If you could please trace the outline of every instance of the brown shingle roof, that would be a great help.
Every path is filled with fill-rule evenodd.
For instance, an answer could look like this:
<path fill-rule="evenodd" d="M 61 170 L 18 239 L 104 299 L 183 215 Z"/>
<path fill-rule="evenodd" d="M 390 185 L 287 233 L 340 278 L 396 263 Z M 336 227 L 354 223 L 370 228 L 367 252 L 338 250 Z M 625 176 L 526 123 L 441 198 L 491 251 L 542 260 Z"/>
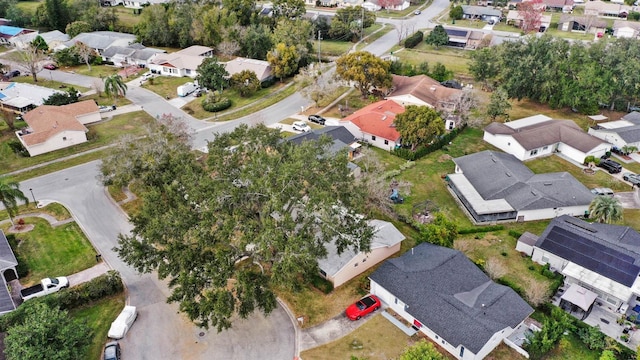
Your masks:
<path fill-rule="evenodd" d="M 92 100 L 86 100 L 81 102 L 60 106 L 43 105 L 26 113 L 24 119 L 31 129 L 31 133 L 21 136 L 26 145 L 34 145 L 42 143 L 54 135 L 64 131 L 82 131 L 87 132 L 88 130 L 81 122 L 77 120 L 77 116 L 99 111 L 96 103 Z"/>
<path fill-rule="evenodd" d="M 405 95 L 410 94 L 431 105 L 437 108 L 438 103 L 446 101 L 461 93 L 461 90 L 450 88 L 443 86 L 437 81 L 425 75 L 420 75 L 409 77 L 406 76 L 392 75 L 392 82 L 395 89 L 389 96 L 390 97 Z"/>

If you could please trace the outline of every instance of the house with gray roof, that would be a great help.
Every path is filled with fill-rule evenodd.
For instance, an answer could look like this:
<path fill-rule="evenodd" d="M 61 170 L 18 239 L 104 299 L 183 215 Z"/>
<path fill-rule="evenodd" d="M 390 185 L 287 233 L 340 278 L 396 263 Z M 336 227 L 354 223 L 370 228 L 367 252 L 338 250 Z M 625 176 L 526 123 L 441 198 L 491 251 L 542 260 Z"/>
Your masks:
<path fill-rule="evenodd" d="M 34 41 L 37 36 L 40 36 L 45 42 L 50 49 L 53 49 L 60 44 L 69 40 L 69 36 L 68 35 L 57 30 L 52 30 L 54 31 L 44 32 L 45 33 L 32 32 L 20 35 L 10 39 L 10 43 L 11 43 L 16 47 L 20 49 L 26 48 L 30 43 Z"/>
<path fill-rule="evenodd" d="M 102 52 L 102 57 L 104 61 L 113 62 L 114 65 L 122 67 L 125 66 L 136 65 L 142 67 L 148 67 L 151 57 L 152 59 L 154 55 L 167 52 L 164 50 L 152 48 L 148 48 L 138 43 L 125 46 L 111 46 Z"/>
<path fill-rule="evenodd" d="M 334 141 L 329 150 L 332 154 L 342 151 L 348 151 L 349 160 L 353 160 L 359 154 L 359 150 L 361 146 L 358 142 L 356 137 L 345 126 L 326 126 L 320 129 L 313 129 L 308 132 L 303 132 L 287 138 L 288 141 L 299 144 L 305 141 L 317 140 L 324 135 L 329 137 Z"/>
<path fill-rule="evenodd" d="M 463 19 L 478 20 L 487 22 L 492 21 L 497 23 L 501 20 L 502 16 L 502 10 L 490 7 L 470 5 L 462 5 L 463 13 Z"/>
<path fill-rule="evenodd" d="M 173 53 L 157 53 L 149 60 L 149 69 L 159 74 L 167 76 L 181 77 L 186 76 L 193 78 L 197 77 L 197 69 L 206 57 L 213 57 L 214 53 L 214 49 L 204 46 L 194 45 Z"/>
<path fill-rule="evenodd" d="M 599 158 L 611 149 L 611 145 L 594 136 L 587 134 L 574 122 L 570 120 L 554 120 L 544 115 L 536 115 L 514 121 L 503 123 L 493 122 L 484 129 L 483 139 L 487 142 L 523 161 L 558 153 L 575 162 L 582 164 L 587 156 L 592 156 Z"/>
<path fill-rule="evenodd" d="M 123 33 L 108 31 L 94 31 L 96 32 L 85 33 L 81 33 L 70 40 L 60 44 L 54 50 L 56 51 L 72 47 L 78 42 L 81 42 L 94 49 L 98 54 L 102 55 L 105 50 L 111 46 L 127 46 L 135 42 L 136 42 L 136 36 L 132 34 Z"/>
<path fill-rule="evenodd" d="M 2 280 L 3 284 L 0 288 L 0 315 L 15 310 L 16 306 L 14 303 L 7 285 L 7 282 L 17 279 L 18 277 L 16 268 L 18 264 L 17 260 L 3 231 L 0 229 L 0 272 L 2 272 Z"/>
<path fill-rule="evenodd" d="M 621 149 L 626 146 L 634 146 L 640 149 L 640 112 L 636 112 L 634 111 L 622 117 L 621 119 L 614 121 L 599 123 L 589 128 L 588 133 Z"/>
<path fill-rule="evenodd" d="M 585 311 L 589 311 L 595 300 L 599 299 L 606 309 L 612 312 L 626 313 L 627 309 L 640 305 L 640 234 L 629 226 L 614 225 L 599 223 L 591 223 L 568 216 L 561 216 L 552 220 L 537 240 L 533 249 L 532 260 L 541 264 L 549 264 L 551 268 L 565 275 L 565 283 L 576 290 L 562 299 L 580 307 Z"/>
<path fill-rule="evenodd" d="M 366 223 L 374 229 L 374 233 L 371 243 L 369 252 L 355 251 L 351 248 L 347 248 L 340 255 L 337 248 L 334 243 L 327 244 L 327 256 L 318 261 L 321 276 L 331 282 L 334 287 L 338 287 L 399 251 L 401 244 L 405 237 L 392 223 L 380 220 L 368 220 Z"/>
<path fill-rule="evenodd" d="M 398 314 L 437 344 L 458 359 L 470 360 L 483 359 L 533 313 L 533 309 L 510 288 L 495 283 L 460 251 L 434 245 L 424 242 L 399 257 L 387 260 L 370 276 L 371 292 Z"/>
<path fill-rule="evenodd" d="M 473 222 L 478 223 L 501 221 L 528 221 L 554 218 L 561 215 L 582 216 L 588 213 L 588 208 L 595 195 L 587 188 L 570 174 L 566 172 L 535 174 L 513 155 L 500 152 L 487 150 L 453 159 L 455 165 L 455 173 L 447 175 L 449 188 Z"/>

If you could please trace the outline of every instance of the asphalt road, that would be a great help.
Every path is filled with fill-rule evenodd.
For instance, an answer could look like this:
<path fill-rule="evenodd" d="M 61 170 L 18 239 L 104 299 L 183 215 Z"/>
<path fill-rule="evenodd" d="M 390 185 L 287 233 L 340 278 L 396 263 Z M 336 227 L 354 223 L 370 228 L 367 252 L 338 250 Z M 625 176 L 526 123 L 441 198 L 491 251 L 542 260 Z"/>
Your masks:
<path fill-rule="evenodd" d="M 158 280 L 156 274 L 141 275 L 121 261 L 112 249 L 117 243 L 117 234 L 130 232 L 132 228 L 125 214 L 105 195 L 105 189 L 97 180 L 99 160 L 22 182 L 21 190 L 32 189 L 37 201 L 56 201 L 66 206 L 107 263 L 120 272 L 128 289 L 129 303 L 138 307 L 139 317 L 125 339 L 121 341 L 125 358 L 132 359 L 261 359 L 293 359 L 295 350 L 295 333 L 292 322 L 283 308 L 279 307 L 267 318 L 259 314 L 253 314 L 249 319 L 235 321 L 233 329 L 219 333 L 214 329 L 207 331 L 196 326 L 178 312 L 178 305 L 165 303 L 169 290 L 164 281 Z"/>

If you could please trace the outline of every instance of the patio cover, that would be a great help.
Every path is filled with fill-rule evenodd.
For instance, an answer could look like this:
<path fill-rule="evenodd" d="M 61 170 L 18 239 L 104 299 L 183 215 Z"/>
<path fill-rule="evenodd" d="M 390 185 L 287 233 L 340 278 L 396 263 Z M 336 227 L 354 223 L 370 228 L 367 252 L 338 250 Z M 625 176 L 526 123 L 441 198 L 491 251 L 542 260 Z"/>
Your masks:
<path fill-rule="evenodd" d="M 588 116 L 591 120 L 596 121 L 603 121 L 608 120 L 608 117 L 605 116 L 601 114 L 599 115 L 594 115 Z"/>
<path fill-rule="evenodd" d="M 588 311 L 591 306 L 594 302 L 597 297 L 597 294 L 582 287 L 576 284 L 571 284 L 568 290 L 562 295 L 561 299 L 565 300 L 573 304 L 578 306 L 584 310 L 584 311 Z"/>

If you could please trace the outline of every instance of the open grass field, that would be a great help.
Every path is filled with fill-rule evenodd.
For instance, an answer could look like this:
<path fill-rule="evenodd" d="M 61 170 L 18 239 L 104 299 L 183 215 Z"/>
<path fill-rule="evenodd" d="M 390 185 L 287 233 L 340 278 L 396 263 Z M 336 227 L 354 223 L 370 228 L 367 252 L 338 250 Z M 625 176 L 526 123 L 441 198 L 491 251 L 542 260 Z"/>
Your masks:
<path fill-rule="evenodd" d="M 122 310 L 125 304 L 125 297 L 123 292 L 122 294 L 116 295 L 96 301 L 85 307 L 74 309 L 69 314 L 74 318 L 85 322 L 92 329 L 92 342 L 84 359 L 101 359 L 103 348 L 107 341 L 107 333 L 112 322 Z"/>
<path fill-rule="evenodd" d="M 33 0 L 29 0 L 27 1 L 20 1 L 17 3 L 17 7 L 24 11 L 27 14 L 34 15 L 38 6 L 41 4 L 41 1 Z"/>
<path fill-rule="evenodd" d="M 117 67 L 108 65 L 91 65 L 90 67 L 85 64 L 69 67 L 62 67 L 58 70 L 65 71 L 98 78 L 104 78 L 111 75 L 117 74 L 121 69 Z M 125 83 L 128 80 L 124 79 Z"/>
<path fill-rule="evenodd" d="M 235 119 L 252 114 L 256 112 L 279 102 L 296 92 L 298 89 L 296 85 L 292 85 L 285 88 L 280 91 L 271 94 L 262 100 L 247 104 L 242 108 L 233 110 L 234 106 L 223 112 L 212 117 L 207 118 L 208 121 L 226 121 Z"/>
<path fill-rule="evenodd" d="M 151 91 L 159 95 L 164 98 L 173 98 L 177 97 L 177 87 L 183 85 L 188 82 L 192 82 L 193 79 L 186 77 L 158 76 L 143 83 L 142 87 Z"/>
<path fill-rule="evenodd" d="M 53 80 L 49 77 L 49 70 L 44 70 L 37 74 L 38 82 L 34 82 L 33 77 L 31 76 L 21 76 L 12 78 L 11 81 L 19 83 L 24 83 L 31 84 L 44 87 L 58 90 L 65 91 L 72 87 L 81 92 L 85 92 L 89 90 L 89 89 L 79 86 L 72 85 L 60 82 Z"/>
<path fill-rule="evenodd" d="M 0 138 L 0 167 L 2 173 L 6 173 L 21 169 L 85 151 L 114 143 L 124 134 L 137 135 L 142 133 L 143 129 L 143 125 L 153 120 L 149 115 L 142 111 L 129 113 L 115 116 L 110 120 L 87 126 L 90 132 L 87 134 L 88 142 L 71 147 L 32 157 L 23 157 L 13 153 L 9 147 L 8 142 L 13 141 L 17 141 L 13 132 L 7 131 L 3 132 Z"/>
<path fill-rule="evenodd" d="M 17 247 L 12 250 L 26 264 L 29 271 L 28 275 L 20 280 L 23 286 L 33 285 L 45 277 L 67 276 L 94 266 L 96 262 L 95 258 L 96 252 L 77 224 L 73 222 L 52 228 L 46 220 L 34 217 L 25 219 L 25 224 L 31 224 L 35 226 L 33 230 L 25 233 L 15 234 L 19 242 Z M 3 225 L 5 232 L 10 225 Z"/>
<path fill-rule="evenodd" d="M 412 49 L 404 49 L 401 51 L 394 51 L 393 55 L 398 57 L 400 61 L 409 63 L 414 65 L 418 65 L 424 62 L 428 63 L 432 66 L 437 63 L 441 63 L 445 65 L 448 70 L 452 70 L 457 75 L 469 76 L 469 72 L 468 68 L 469 62 L 469 56 L 467 51 L 452 48 L 442 47 L 438 49 L 421 41 L 419 45 Z"/>

